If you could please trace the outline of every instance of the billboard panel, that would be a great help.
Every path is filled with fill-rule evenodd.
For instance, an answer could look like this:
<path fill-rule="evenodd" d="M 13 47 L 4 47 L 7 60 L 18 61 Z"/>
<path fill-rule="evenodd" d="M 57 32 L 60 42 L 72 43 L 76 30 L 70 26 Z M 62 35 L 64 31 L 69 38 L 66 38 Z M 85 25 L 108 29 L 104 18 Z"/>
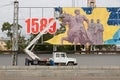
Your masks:
<path fill-rule="evenodd" d="M 54 34 L 54 36 L 49 39 L 48 39 L 45 41 L 44 42 L 46 43 L 60 45 L 74 45 L 72 44 L 79 45 L 84 45 L 88 43 L 91 45 L 95 45 L 112 44 L 120 44 L 120 8 L 118 7 L 111 8 L 111 7 L 109 8 L 62 8 L 62 13 L 61 11 L 58 19 L 57 17 L 56 23 L 53 24 L 49 30 L 49 31 L 45 32 L 47 33 L 47 32 L 52 35 Z M 40 21 L 40 26 L 38 29 L 37 27 L 37 31 L 33 29 L 32 29 L 35 34 L 38 32 L 39 32 L 39 28 L 40 28 L 40 31 L 45 27 L 47 23 L 51 23 L 49 22 L 54 18 L 48 18 L 50 19 L 44 18 L 43 17 Z M 32 22 L 36 25 L 35 21 L 37 21 L 39 20 L 35 18 L 31 20 L 33 21 Z M 27 27 L 27 32 L 30 32 L 30 28 L 28 24 Z M 29 23 L 29 19 L 28 19 L 25 21 Z M 59 13 L 59 10 L 58 11 Z"/>

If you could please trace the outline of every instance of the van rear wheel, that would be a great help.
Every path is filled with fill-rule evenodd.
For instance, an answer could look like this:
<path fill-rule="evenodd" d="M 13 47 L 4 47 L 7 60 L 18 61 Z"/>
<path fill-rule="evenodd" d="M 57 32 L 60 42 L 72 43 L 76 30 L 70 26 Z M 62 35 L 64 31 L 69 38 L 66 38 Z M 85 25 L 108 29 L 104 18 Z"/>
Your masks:
<path fill-rule="evenodd" d="M 75 65 L 74 64 L 73 62 L 70 62 L 66 65 L 71 66 Z"/>

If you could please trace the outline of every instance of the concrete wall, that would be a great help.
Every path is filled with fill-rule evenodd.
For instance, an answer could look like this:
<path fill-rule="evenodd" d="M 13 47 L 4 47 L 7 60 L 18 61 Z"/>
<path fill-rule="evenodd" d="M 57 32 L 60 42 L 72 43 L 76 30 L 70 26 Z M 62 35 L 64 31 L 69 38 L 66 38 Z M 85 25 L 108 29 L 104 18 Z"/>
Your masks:
<path fill-rule="evenodd" d="M 120 66 L 116 67 L 112 66 L 114 67 L 106 67 L 108 66 L 100 67 L 84 67 L 86 66 L 81 67 L 73 66 L 75 67 L 69 66 L 41 66 L 16 66 L 18 67 L 12 66 L 1 66 L 0 69 L 0 80 L 120 80 Z"/>

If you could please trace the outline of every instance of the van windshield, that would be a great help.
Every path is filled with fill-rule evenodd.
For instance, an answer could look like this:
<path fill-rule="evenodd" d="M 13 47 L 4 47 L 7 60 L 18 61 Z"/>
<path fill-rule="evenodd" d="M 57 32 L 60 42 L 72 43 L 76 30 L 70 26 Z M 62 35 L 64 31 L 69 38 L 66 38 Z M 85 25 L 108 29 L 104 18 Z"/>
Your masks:
<path fill-rule="evenodd" d="M 61 54 L 61 57 L 65 57 L 65 54 Z"/>

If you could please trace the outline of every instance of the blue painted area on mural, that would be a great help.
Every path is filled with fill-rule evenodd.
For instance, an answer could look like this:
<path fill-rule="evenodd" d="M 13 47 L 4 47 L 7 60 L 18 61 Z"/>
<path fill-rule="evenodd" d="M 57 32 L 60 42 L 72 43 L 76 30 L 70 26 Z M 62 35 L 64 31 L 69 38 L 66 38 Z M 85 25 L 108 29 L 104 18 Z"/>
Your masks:
<path fill-rule="evenodd" d="M 117 12 L 119 8 L 120 7 L 108 7 L 107 10 L 109 12 Z"/>
<path fill-rule="evenodd" d="M 62 7 L 55 7 L 55 9 L 54 7 L 55 11 L 61 12 L 62 11 Z"/>
<path fill-rule="evenodd" d="M 90 7 L 85 7 L 81 9 L 85 10 L 83 11 L 87 13 L 85 14 L 92 14 L 92 12 L 94 8 Z"/>
<path fill-rule="evenodd" d="M 110 12 L 110 13 L 107 23 L 109 25 L 116 26 L 120 26 L 120 7 L 112 7 L 114 8 L 111 7 L 106 9 L 108 10 L 106 11 Z M 86 14 L 90 15 L 90 13 L 91 15 L 94 8 L 90 7 L 84 7 L 81 9 L 85 10 L 83 11 L 87 13 Z"/>
<path fill-rule="evenodd" d="M 120 29 L 114 34 L 113 38 L 108 40 L 103 43 L 105 44 L 120 44 Z"/>
<path fill-rule="evenodd" d="M 120 7 L 115 7 L 113 8 L 107 8 L 107 11 L 111 13 L 110 14 L 107 22 L 108 25 L 111 25 L 116 26 L 114 25 L 119 26 L 120 24 Z"/>
<path fill-rule="evenodd" d="M 120 29 L 114 34 L 113 39 L 119 39 L 120 37 Z"/>

